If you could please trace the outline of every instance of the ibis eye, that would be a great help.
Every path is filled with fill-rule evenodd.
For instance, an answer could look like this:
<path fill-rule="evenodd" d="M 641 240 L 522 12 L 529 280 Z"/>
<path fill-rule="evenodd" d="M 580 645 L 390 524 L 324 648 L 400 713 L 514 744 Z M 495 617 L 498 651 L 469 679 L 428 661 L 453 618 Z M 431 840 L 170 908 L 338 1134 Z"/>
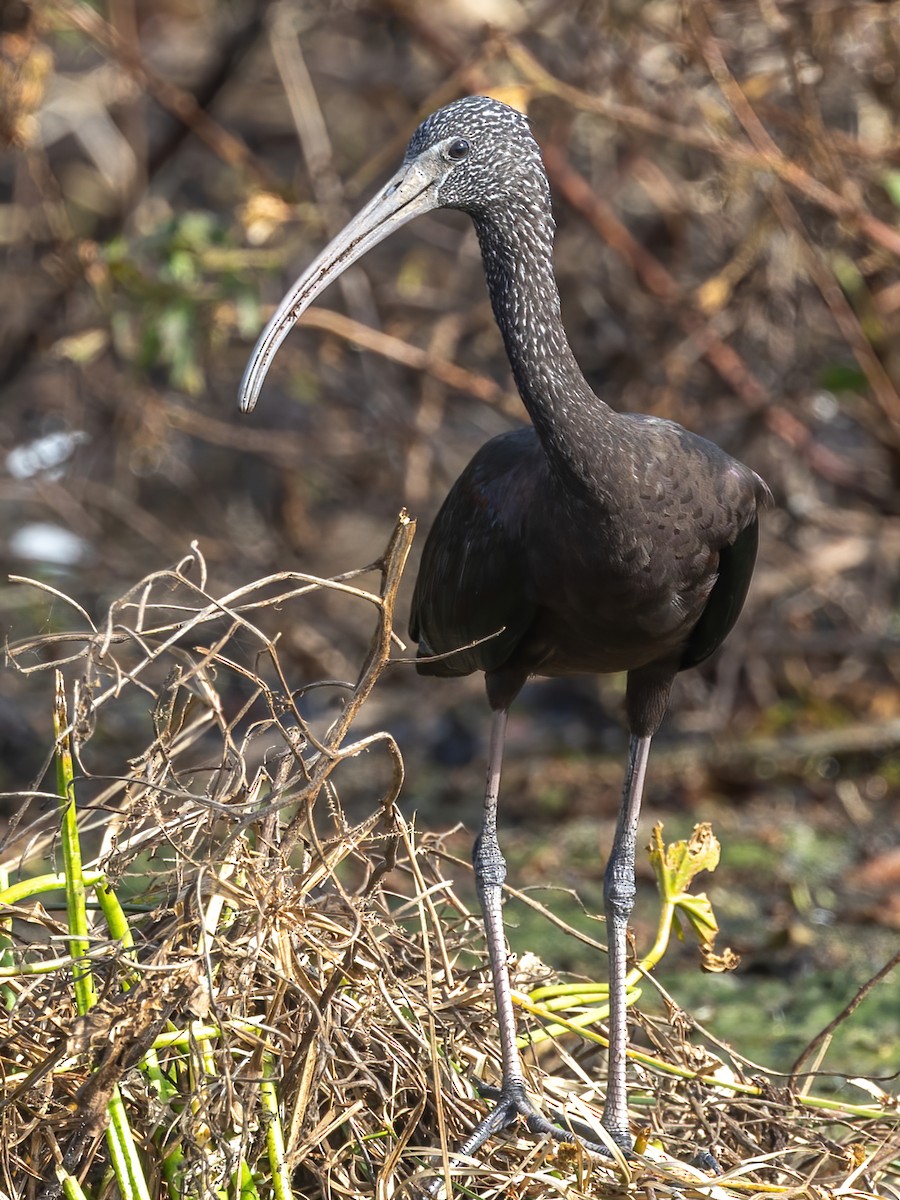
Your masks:
<path fill-rule="evenodd" d="M 446 152 L 450 160 L 459 161 L 465 158 L 468 154 L 470 150 L 470 144 L 466 139 L 460 138 L 456 138 L 446 147 Z"/>

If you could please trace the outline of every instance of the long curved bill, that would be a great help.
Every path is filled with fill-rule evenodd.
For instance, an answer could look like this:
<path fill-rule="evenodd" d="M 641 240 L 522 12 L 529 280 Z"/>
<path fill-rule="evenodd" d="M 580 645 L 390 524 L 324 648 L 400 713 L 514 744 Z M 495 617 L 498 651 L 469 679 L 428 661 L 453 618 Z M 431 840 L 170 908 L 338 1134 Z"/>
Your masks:
<path fill-rule="evenodd" d="M 239 391 L 239 401 L 242 411 L 249 412 L 255 407 L 266 375 L 277 350 L 301 315 L 323 289 L 368 251 L 414 217 L 438 207 L 436 175 L 426 169 L 427 165 L 418 159 L 403 166 L 380 193 L 361 210 L 321 253 L 291 287 L 261 334 L 247 364 Z"/>

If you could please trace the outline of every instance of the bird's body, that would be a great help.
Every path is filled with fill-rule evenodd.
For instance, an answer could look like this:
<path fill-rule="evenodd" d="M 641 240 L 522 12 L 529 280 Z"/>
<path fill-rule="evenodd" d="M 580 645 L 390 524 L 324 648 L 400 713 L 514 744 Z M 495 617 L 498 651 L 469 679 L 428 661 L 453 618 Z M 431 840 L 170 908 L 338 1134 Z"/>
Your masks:
<path fill-rule="evenodd" d="M 731 607 L 736 620 L 752 570 L 757 502 L 763 498 L 754 475 L 712 444 L 666 421 L 612 413 L 596 400 L 603 437 L 592 460 L 598 473 L 612 460 L 617 488 L 611 493 L 607 476 L 575 482 L 552 470 L 537 434 L 531 427 L 498 436 L 480 449 L 453 487 L 436 518 L 424 550 L 413 600 L 410 630 L 423 656 L 443 656 L 418 665 L 422 673 L 449 676 L 481 671 L 510 680 L 505 691 L 528 676 L 632 671 L 658 664 L 677 670 L 702 662 L 717 646 L 692 637 L 716 587 L 733 596 Z M 700 499 L 713 487 L 720 497 L 714 510 L 704 510 Z M 744 556 L 728 556 L 743 534 L 747 545 Z M 683 472 L 671 473 L 674 446 Z M 732 626 L 724 621 L 717 626 L 722 639 Z"/>
<path fill-rule="evenodd" d="M 602 1125 L 624 1149 L 630 1146 L 626 1090 L 626 924 L 633 904 L 636 831 L 650 742 L 664 715 L 672 682 L 679 671 L 697 664 L 714 652 L 734 625 L 746 596 L 756 556 L 759 511 L 771 500 L 763 480 L 712 443 L 669 421 L 636 414 L 619 414 L 590 390 L 566 339 L 552 263 L 553 224 L 547 178 L 525 116 L 486 97 L 467 97 L 436 112 L 416 129 L 399 172 L 297 280 L 262 334 L 242 382 L 242 407 L 253 408 L 272 357 L 294 322 L 327 283 L 375 244 L 416 215 L 443 206 L 469 213 L 478 235 L 493 310 L 532 427 L 500 435 L 481 448 L 453 486 L 427 537 L 413 599 L 410 633 L 419 643 L 419 671 L 447 677 L 483 671 L 493 715 L 483 822 L 472 856 L 486 930 L 500 1029 L 503 1080 L 495 1104 L 460 1150 L 471 1155 L 494 1132 L 521 1116 L 531 1130 L 563 1138 L 571 1135 L 538 1112 L 526 1095 L 508 978 L 501 901 L 506 866 L 496 836 L 497 801 L 507 710 L 529 676 L 627 671 L 626 712 L 631 742 L 619 821 L 603 884 L 609 937 L 609 1069 Z M 578 1132 L 589 1149 L 603 1151 L 603 1145 L 583 1127 Z"/>

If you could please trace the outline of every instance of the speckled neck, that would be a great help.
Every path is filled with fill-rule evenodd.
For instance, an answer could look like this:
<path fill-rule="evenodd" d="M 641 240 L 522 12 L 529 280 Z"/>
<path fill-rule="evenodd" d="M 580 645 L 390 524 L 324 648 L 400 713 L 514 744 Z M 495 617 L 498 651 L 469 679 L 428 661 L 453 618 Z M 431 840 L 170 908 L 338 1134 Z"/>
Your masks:
<path fill-rule="evenodd" d="M 562 321 L 559 294 L 552 263 L 554 224 L 550 215 L 546 179 L 529 197 L 528 190 L 473 216 L 480 244 L 493 311 L 503 337 L 517 387 L 547 455 L 557 470 L 587 485 L 596 494 L 597 472 L 604 453 L 611 453 L 615 413 L 591 391 L 571 350 Z"/>

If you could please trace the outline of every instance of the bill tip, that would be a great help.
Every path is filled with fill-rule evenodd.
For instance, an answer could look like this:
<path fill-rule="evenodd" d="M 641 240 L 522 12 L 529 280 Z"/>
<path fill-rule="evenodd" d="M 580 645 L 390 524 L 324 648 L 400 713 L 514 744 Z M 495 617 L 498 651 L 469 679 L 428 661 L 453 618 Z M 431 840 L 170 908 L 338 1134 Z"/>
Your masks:
<path fill-rule="evenodd" d="M 261 376 L 256 368 L 258 360 L 258 356 L 254 354 L 249 361 L 242 378 L 238 393 L 238 402 L 241 413 L 250 413 L 256 407 L 265 373 Z"/>

